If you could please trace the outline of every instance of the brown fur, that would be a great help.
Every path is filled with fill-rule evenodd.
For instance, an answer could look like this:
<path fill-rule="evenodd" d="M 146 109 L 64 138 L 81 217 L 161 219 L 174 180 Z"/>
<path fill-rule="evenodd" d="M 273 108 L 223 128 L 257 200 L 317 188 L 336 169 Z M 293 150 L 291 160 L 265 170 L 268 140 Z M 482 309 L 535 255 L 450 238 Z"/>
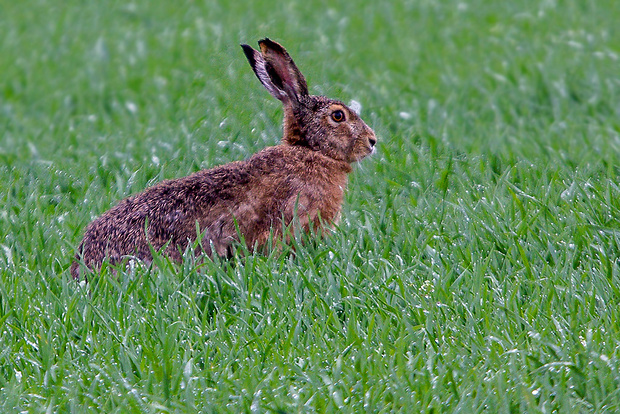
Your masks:
<path fill-rule="evenodd" d="M 118 263 L 130 255 L 147 261 L 151 260 L 151 247 L 160 250 L 176 261 L 181 261 L 183 250 L 201 234 L 201 246 L 206 254 L 229 256 L 231 247 L 240 232 L 249 248 L 263 248 L 271 235 L 281 236 L 282 224 L 289 226 L 297 215 L 302 230 L 318 229 L 321 224 L 335 225 L 339 217 L 350 164 L 363 158 L 373 151 L 376 140 L 374 133 L 358 116 L 341 102 L 308 94 L 305 80 L 284 48 L 269 39 L 259 41 L 261 52 L 242 45 L 255 74 L 272 95 L 282 101 L 284 106 L 284 133 L 281 145 L 266 148 L 244 161 L 238 161 L 195 173 L 184 178 L 164 181 L 134 196 L 127 198 L 88 225 L 71 268 L 72 275 L 78 279 L 81 260 L 89 269 L 97 268 L 106 257 L 111 263 Z M 343 111 L 345 120 L 337 123 L 333 117 L 334 111 Z"/>

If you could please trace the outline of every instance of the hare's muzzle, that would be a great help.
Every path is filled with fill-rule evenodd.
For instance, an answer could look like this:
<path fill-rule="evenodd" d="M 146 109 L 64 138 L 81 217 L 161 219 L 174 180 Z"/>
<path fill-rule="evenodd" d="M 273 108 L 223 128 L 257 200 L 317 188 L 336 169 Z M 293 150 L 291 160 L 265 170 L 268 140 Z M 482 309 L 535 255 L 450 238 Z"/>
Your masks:
<path fill-rule="evenodd" d="M 368 127 L 367 128 L 367 138 L 369 153 L 369 155 L 374 153 L 375 151 L 375 146 L 377 142 L 377 138 L 373 130 Z"/>

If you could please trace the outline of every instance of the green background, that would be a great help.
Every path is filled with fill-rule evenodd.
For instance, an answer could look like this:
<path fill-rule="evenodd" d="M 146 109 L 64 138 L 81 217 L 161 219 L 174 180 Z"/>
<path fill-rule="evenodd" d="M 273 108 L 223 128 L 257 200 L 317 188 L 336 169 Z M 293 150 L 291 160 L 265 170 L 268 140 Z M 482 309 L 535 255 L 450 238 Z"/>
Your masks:
<path fill-rule="evenodd" d="M 620 412 L 620 186 L 620 2 L 575 0 L 332 2 L 308 0 L 301 2 L 0 1 L 0 406 L 2 412 L 545 412 Z M 312 93 L 362 103 L 362 116 L 378 135 L 378 153 L 358 164 L 351 175 L 341 224 L 329 239 L 297 247 L 297 254 L 247 255 L 226 262 L 172 264 L 158 256 L 153 267 L 142 267 L 116 275 L 107 268 L 86 287 L 72 280 L 67 270 L 86 224 L 120 200 L 159 181 L 246 157 L 266 146 L 275 145 L 281 135 L 281 106 L 258 83 L 238 45 L 267 36 L 285 45 L 305 75 Z"/>

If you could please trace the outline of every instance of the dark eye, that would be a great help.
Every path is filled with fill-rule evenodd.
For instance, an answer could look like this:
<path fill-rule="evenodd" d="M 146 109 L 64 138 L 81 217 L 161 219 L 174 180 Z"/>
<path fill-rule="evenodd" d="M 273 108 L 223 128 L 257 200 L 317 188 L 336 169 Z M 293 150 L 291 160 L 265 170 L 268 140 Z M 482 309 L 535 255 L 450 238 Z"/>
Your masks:
<path fill-rule="evenodd" d="M 345 115 L 343 111 L 341 110 L 334 110 L 336 111 L 332 112 L 331 117 L 335 122 L 341 122 L 345 120 Z"/>

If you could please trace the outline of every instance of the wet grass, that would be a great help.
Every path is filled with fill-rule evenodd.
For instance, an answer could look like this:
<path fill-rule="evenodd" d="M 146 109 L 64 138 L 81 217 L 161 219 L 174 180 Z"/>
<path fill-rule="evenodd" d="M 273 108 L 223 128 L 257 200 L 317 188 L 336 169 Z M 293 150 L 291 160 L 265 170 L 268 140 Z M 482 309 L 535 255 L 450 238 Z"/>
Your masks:
<path fill-rule="evenodd" d="M 309 1 L 272 7 L 257 2 L 220 4 L 145 2 L 57 3 L 41 1 L 0 5 L 0 291 L 0 412 L 55 412 L 616 412 L 620 410 L 620 183 L 619 3 L 612 1 L 476 2 L 347 2 L 346 6 Z M 247 255 L 230 262 L 197 263 L 189 258 L 179 267 L 158 256 L 153 267 L 138 267 L 117 276 L 107 268 L 86 287 L 71 280 L 68 267 L 86 224 L 121 199 L 156 182 L 245 157 L 279 139 L 281 110 L 255 79 L 237 44 L 269 36 L 285 44 L 307 77 L 312 92 L 362 102 L 362 115 L 380 136 L 378 154 L 357 166 L 351 177 L 342 223 L 329 239 L 297 247 L 297 254 Z"/>

